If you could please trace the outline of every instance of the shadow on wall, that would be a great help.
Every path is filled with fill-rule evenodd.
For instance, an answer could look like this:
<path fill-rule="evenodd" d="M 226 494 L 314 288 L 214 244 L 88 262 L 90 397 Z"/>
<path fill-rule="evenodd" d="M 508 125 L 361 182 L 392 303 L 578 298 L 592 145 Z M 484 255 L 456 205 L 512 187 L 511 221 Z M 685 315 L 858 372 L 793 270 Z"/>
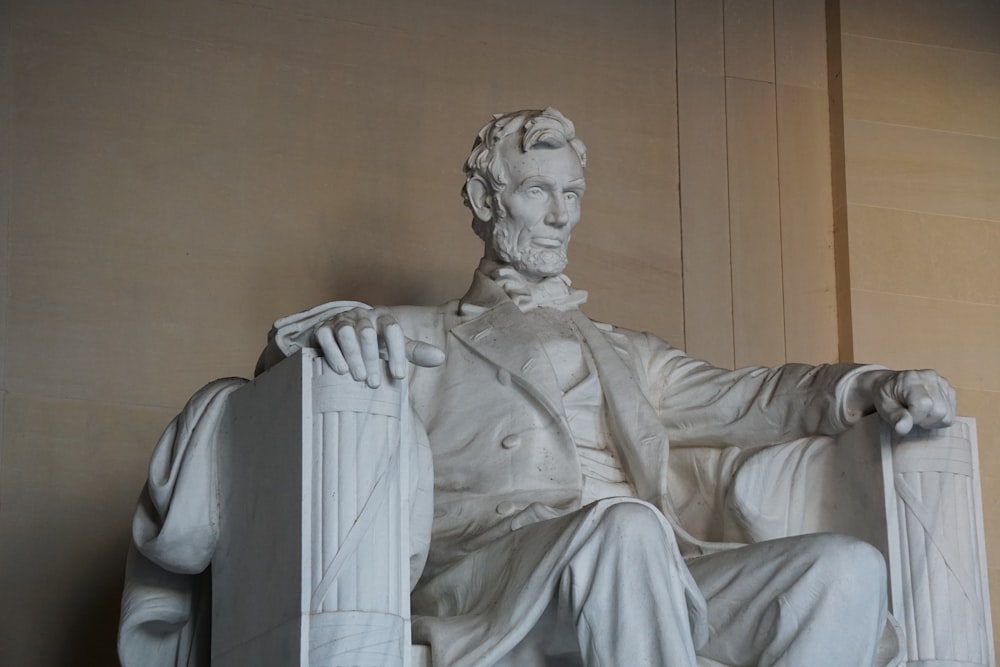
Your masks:
<path fill-rule="evenodd" d="M 117 634 L 126 555 L 128 547 L 128 537 L 123 537 L 107 544 L 101 556 L 88 560 L 85 567 L 80 569 L 72 591 L 67 596 L 67 621 L 59 648 L 52 650 L 57 659 L 52 664 L 88 667 L 106 667 L 119 665 L 117 654 Z"/>
<path fill-rule="evenodd" d="M 377 262 L 358 262 L 351 265 L 337 267 L 331 273 L 328 284 L 334 286 L 335 293 L 329 298 L 357 300 L 373 305 L 434 305 L 446 299 L 460 297 L 466 286 L 462 281 L 448 280 L 448 276 L 435 273 L 433 266 L 426 271 L 401 271 L 396 267 L 390 266 L 380 267 Z M 470 278 L 475 264 L 471 263 L 467 272 L 466 283 Z M 451 288 L 446 297 L 441 297 L 442 285 L 446 288 Z M 364 273 L 371 270 L 370 276 Z"/>
<path fill-rule="evenodd" d="M 254 269 L 245 273 L 238 298 L 245 301 L 246 308 L 275 318 L 332 300 L 355 300 L 371 304 L 400 305 L 406 304 L 433 305 L 461 296 L 468 285 L 482 251 L 482 243 L 470 229 L 467 215 L 460 203 L 444 206 L 449 212 L 447 221 L 441 222 L 444 212 L 407 213 L 385 210 L 377 204 L 346 201 L 333 204 L 331 210 L 316 210 L 306 219 L 284 227 L 273 225 L 266 242 L 254 245 L 248 265 Z"/>
<path fill-rule="evenodd" d="M 415 216 L 403 218 L 374 206 L 356 202 L 348 204 L 338 213 L 318 221 L 321 230 L 337 230 L 338 234 L 318 233 L 317 238 L 321 239 L 319 276 L 323 285 L 335 291 L 327 298 L 359 300 L 371 304 L 402 305 L 434 305 L 461 295 L 467 287 L 482 251 L 482 243 L 470 228 L 467 211 L 458 202 L 454 202 L 454 218 L 443 223 L 439 220 L 422 220 Z"/>

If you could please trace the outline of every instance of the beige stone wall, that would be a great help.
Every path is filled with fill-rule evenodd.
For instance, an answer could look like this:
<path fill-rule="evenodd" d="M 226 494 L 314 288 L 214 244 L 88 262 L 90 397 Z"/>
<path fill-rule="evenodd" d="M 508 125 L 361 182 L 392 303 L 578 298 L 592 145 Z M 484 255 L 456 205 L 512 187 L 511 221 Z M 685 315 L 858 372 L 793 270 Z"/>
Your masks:
<path fill-rule="evenodd" d="M 842 46 L 848 222 L 854 355 L 858 360 L 876 360 L 895 367 L 934 367 L 947 376 L 958 389 L 960 413 L 977 417 L 989 554 L 1000 554 L 1000 490 L 1000 344 L 1000 44 L 1000 4 L 986 0 L 957 3 L 899 0 L 845 0 L 842 4 Z M 1000 609 L 1000 559 L 993 557 L 989 565 L 994 610 Z"/>
<path fill-rule="evenodd" d="M 731 0 L 716 2 L 677 0 L 678 102 L 685 339 L 688 352 L 727 367 L 800 361 L 818 363 L 838 359 L 838 315 L 833 243 L 833 203 L 828 102 L 825 4 L 820 0 Z"/>
<path fill-rule="evenodd" d="M 683 336 L 673 5 L 661 2 L 402 2 L 104 0 L 82 3 L 26 0 L 3 3 L 3 132 L 3 221 L 5 297 L 4 411 L 0 464 L 0 665 L 113 665 L 118 601 L 131 514 L 155 438 L 191 393 L 213 377 L 250 374 L 272 319 L 332 298 L 352 298 L 377 303 L 437 303 L 464 292 L 481 251 L 460 199 L 461 167 L 477 130 L 496 111 L 554 104 L 575 119 L 591 150 L 586 215 L 572 250 L 575 280 L 592 291 L 594 316 L 652 330 L 681 343 Z"/>
<path fill-rule="evenodd" d="M 855 316 L 855 335 L 866 341 L 861 303 L 839 310 L 834 258 L 839 142 L 830 149 L 825 6 L 821 0 L 630 0 L 626 2 L 525 0 L 503 3 L 289 0 L 99 0 L 85 3 L 15 0 L 0 6 L 0 514 L 0 665 L 114 664 L 113 642 L 130 515 L 153 444 L 162 428 L 193 391 L 213 377 L 249 374 L 272 319 L 331 298 L 353 298 L 376 303 L 436 303 L 463 292 L 480 251 L 460 201 L 461 165 L 476 130 L 494 111 L 553 104 L 574 118 L 590 150 L 585 215 L 571 250 L 571 276 L 592 294 L 588 312 L 595 317 L 651 331 L 721 365 L 835 360 L 846 337 L 836 333 Z M 966 289 L 951 304 L 989 306 L 981 272 L 956 259 L 944 271 Z M 854 295 L 909 293 L 864 281 L 862 243 L 859 207 L 851 203 Z M 963 209 L 962 252 L 988 257 L 991 216 Z M 953 147 L 954 161 L 928 167 L 926 179 L 947 189 L 969 184 L 961 147 Z M 963 403 L 985 414 L 992 384 L 961 384 Z M 978 338 L 957 349 L 946 335 L 940 345 L 977 359 Z M 972 77 L 958 94 L 989 104 Z M 948 126 L 952 137 L 990 133 L 982 127 Z M 991 58 L 988 36 L 964 47 Z M 940 245 L 909 235 L 917 254 Z M 989 172 L 972 173 L 984 198 Z M 987 113 L 952 117 L 982 124 Z M 927 86 L 965 85 L 950 77 Z"/>

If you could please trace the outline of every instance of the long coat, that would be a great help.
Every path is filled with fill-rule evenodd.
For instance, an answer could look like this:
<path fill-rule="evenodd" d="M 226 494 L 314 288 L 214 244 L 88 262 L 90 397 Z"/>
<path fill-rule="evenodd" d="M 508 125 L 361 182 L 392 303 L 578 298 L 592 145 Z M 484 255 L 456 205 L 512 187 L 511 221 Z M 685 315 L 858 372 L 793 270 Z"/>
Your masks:
<path fill-rule="evenodd" d="M 579 509 L 582 487 L 581 470 L 553 368 L 523 313 L 493 281 L 477 270 L 471 287 L 462 299 L 434 307 L 404 306 L 391 309 L 408 337 L 443 348 L 446 362 L 435 368 L 410 367 L 410 403 L 427 432 L 434 459 L 434 524 L 429 568 L 433 569 L 468 552 L 480 537 L 524 526 L 531 518 L 518 515 L 529 506 L 543 504 L 558 514 Z M 849 428 L 861 415 L 848 413 L 845 399 L 853 376 L 869 367 L 850 364 L 819 365 L 788 364 L 774 368 L 752 367 L 731 371 L 688 356 L 656 336 L 591 321 L 578 311 L 568 312 L 593 356 L 607 404 L 614 444 L 639 497 L 659 507 L 678 531 L 684 555 L 700 555 L 718 548 L 689 536 L 676 519 L 670 499 L 669 453 L 671 446 L 755 447 L 789 441 L 808 435 L 835 435 Z M 278 321 L 259 370 L 309 344 L 315 327 L 355 302 L 335 302 Z"/>
<path fill-rule="evenodd" d="M 464 298 L 435 307 L 400 307 L 391 309 L 407 336 L 444 349 L 446 362 L 437 368 L 410 368 L 411 406 L 426 431 L 434 460 L 434 518 L 426 569 L 414 595 L 414 612 L 430 613 L 436 618 L 414 619 L 414 637 L 433 642 L 436 665 L 490 664 L 531 628 L 541 611 L 531 600 L 510 600 L 509 591 L 469 584 L 470 575 L 481 583 L 515 576 L 490 569 L 509 568 L 513 559 L 534 558 L 539 567 L 551 568 L 551 555 L 528 546 L 519 536 L 545 541 L 542 522 L 568 517 L 581 509 L 582 473 L 553 367 L 527 318 L 498 285 L 478 270 Z M 690 357 L 655 336 L 594 322 L 575 310 L 566 312 L 592 356 L 605 398 L 612 443 L 639 497 L 660 509 L 675 534 L 680 553 L 689 558 L 731 546 L 697 540 L 680 524 L 671 497 L 668 457 L 671 447 L 698 445 L 750 447 L 789 441 L 807 435 L 841 433 L 861 416 L 848 413 L 846 397 L 854 375 L 866 367 L 844 364 L 813 366 L 790 364 L 774 368 L 721 369 Z M 351 303 L 337 302 L 279 321 L 261 367 L 310 343 L 314 328 Z M 551 585 L 555 572 L 523 574 L 536 586 Z M 498 600 L 476 599 L 483 594 L 497 593 Z"/>
<path fill-rule="evenodd" d="M 433 644 L 435 664 L 450 667 L 496 664 L 540 617 L 569 542 L 615 498 L 581 509 L 581 471 L 553 368 L 525 316 L 495 283 L 478 271 L 464 298 L 436 307 L 405 307 L 392 309 L 408 336 L 443 348 L 447 360 L 438 368 L 414 368 L 409 378 L 411 403 L 433 455 L 433 484 L 417 483 L 415 489 L 434 489 L 417 505 L 433 507 L 433 527 L 414 539 L 413 563 L 427 563 L 414 591 L 413 638 Z M 676 517 L 668 458 L 670 449 L 692 445 L 749 447 L 791 440 L 803 435 L 840 433 L 859 417 L 845 409 L 852 376 L 866 367 L 789 365 L 728 371 L 691 358 L 656 337 L 593 322 L 576 310 L 567 313 L 594 361 L 606 403 L 611 440 L 640 498 L 662 510 L 665 531 L 675 536 L 679 555 L 695 556 L 727 547 L 694 539 Z M 212 474 L 217 430 L 227 396 L 246 382 L 237 378 L 213 382 L 197 393 L 164 433 L 151 460 L 149 479 L 134 518 L 135 548 L 130 551 L 119 640 L 123 665 L 202 667 L 208 659 L 205 576 L 219 535 Z M 339 311 L 364 304 L 337 301 L 278 321 L 258 366 L 258 373 L 312 342 L 313 331 Z M 693 628 L 703 603 L 693 581 L 686 581 Z"/>

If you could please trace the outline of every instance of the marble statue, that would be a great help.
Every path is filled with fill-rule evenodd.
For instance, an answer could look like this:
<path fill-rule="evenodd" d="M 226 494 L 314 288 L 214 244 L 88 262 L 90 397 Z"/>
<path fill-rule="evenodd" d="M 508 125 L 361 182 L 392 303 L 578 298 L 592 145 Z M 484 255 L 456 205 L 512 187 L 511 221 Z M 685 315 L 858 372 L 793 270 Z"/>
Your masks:
<path fill-rule="evenodd" d="M 586 150 L 569 119 L 550 108 L 498 115 L 480 131 L 466 164 L 463 196 L 485 251 L 464 297 L 440 306 L 377 307 L 338 301 L 278 321 L 257 367 L 260 375 L 301 350 L 315 347 L 332 373 L 374 390 L 402 386 L 417 459 L 411 462 L 410 575 L 413 642 L 430 646 L 435 667 L 564 665 L 830 667 L 900 664 L 888 615 L 885 561 L 872 545 L 840 534 L 814 534 L 744 544 L 707 541 L 693 534 L 678 517 L 668 472 L 669 452 L 691 446 L 746 449 L 845 431 L 865 415 L 877 412 L 898 432 L 949 425 L 955 417 L 955 393 L 934 371 L 892 371 L 880 366 L 844 364 L 727 370 L 690 357 L 657 337 L 593 321 L 579 310 L 588 297 L 564 276 L 571 233 L 581 218 Z M 169 570 L 189 577 L 207 568 L 217 547 L 212 501 L 218 474 L 211 449 L 222 405 L 243 381 L 226 380 L 203 389 L 160 442 L 134 525 L 135 540 L 125 598 L 120 651 L 124 665 L 204 665 L 205 626 L 188 621 L 204 609 L 201 588 L 189 586 L 171 602 L 149 593 L 154 584 L 180 591 Z M 320 568 L 319 603 L 330 591 Z M 179 527 L 187 515 L 200 514 L 189 526 Z M 200 489 L 201 499 L 182 492 L 182 488 Z"/>

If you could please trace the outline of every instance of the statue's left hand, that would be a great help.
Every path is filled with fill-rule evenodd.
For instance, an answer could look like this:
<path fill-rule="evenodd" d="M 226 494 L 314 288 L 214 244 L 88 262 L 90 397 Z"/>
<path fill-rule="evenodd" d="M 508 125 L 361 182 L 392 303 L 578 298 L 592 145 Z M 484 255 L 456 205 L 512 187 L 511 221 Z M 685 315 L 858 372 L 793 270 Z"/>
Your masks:
<path fill-rule="evenodd" d="M 901 435 L 907 434 L 915 426 L 927 429 L 947 427 L 954 421 L 956 408 L 956 394 L 949 382 L 934 370 L 909 370 L 905 371 L 873 370 L 865 373 L 859 379 L 869 392 L 872 407 Z"/>

